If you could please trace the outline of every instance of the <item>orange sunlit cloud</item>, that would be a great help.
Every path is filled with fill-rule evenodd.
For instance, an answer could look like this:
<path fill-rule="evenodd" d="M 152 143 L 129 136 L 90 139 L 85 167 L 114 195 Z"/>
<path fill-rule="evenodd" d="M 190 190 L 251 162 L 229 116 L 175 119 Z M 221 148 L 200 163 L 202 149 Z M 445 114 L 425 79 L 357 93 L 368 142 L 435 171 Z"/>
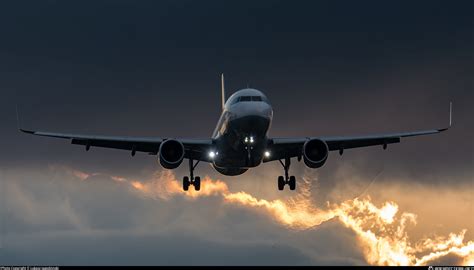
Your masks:
<path fill-rule="evenodd" d="M 303 230 L 315 227 L 330 220 L 336 220 L 353 231 L 362 250 L 367 263 L 374 265 L 427 265 L 449 255 L 461 258 L 459 263 L 465 265 L 472 265 L 474 258 L 474 241 L 465 241 L 466 230 L 456 233 L 451 233 L 446 237 L 440 236 L 426 237 L 414 242 L 409 237 L 407 227 L 417 225 L 417 215 L 406 212 L 401 212 L 396 202 L 388 201 L 378 207 L 369 196 L 344 201 L 340 203 L 329 204 L 324 209 L 315 206 L 311 199 L 309 189 L 304 186 L 309 183 L 303 183 L 300 194 L 289 200 L 269 200 L 258 198 L 244 191 L 236 192 L 231 192 L 225 182 L 218 180 L 213 180 L 208 177 L 202 179 L 201 191 L 197 192 L 191 188 L 188 192 L 183 191 L 180 183 L 171 171 L 162 171 L 154 174 L 152 178 L 148 181 L 129 180 L 125 178 L 113 176 L 114 180 L 128 185 L 135 191 L 144 196 L 149 198 L 166 200 L 174 196 L 181 196 L 194 200 L 201 197 L 216 196 L 221 196 L 224 203 L 237 205 L 258 211 L 270 217 L 281 225 L 293 230 Z M 82 180 L 88 173 L 73 173 Z"/>

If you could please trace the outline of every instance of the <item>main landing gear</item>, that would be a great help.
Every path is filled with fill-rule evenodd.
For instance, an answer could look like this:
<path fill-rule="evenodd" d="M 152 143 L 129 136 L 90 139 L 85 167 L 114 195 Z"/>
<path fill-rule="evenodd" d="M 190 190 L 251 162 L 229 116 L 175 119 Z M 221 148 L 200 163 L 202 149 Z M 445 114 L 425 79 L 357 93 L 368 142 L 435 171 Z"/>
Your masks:
<path fill-rule="evenodd" d="M 183 189 L 184 191 L 188 191 L 190 185 L 193 185 L 196 191 L 199 191 L 200 189 L 200 180 L 201 180 L 199 176 L 194 177 L 193 173 L 195 168 L 199 163 L 199 159 L 195 164 L 194 161 L 191 159 L 189 159 L 189 162 L 190 176 L 184 176 L 183 179 Z"/>
<path fill-rule="evenodd" d="M 290 165 L 290 158 L 285 158 L 284 164 L 280 159 L 279 161 L 283 167 L 285 171 L 285 176 L 279 176 L 278 179 L 278 189 L 283 191 L 285 184 L 288 184 L 290 188 L 290 190 L 295 190 L 296 186 L 296 180 L 295 176 L 288 176 L 288 172 Z"/>

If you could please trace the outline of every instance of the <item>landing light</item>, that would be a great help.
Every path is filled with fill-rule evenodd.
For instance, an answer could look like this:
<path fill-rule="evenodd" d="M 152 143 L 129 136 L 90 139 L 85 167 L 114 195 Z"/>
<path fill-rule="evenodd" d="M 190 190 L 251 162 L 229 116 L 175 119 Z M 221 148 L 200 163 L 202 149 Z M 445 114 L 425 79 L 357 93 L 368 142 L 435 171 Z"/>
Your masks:
<path fill-rule="evenodd" d="M 265 151 L 264 154 L 265 157 L 268 158 L 272 155 L 271 154 L 269 151 Z"/>
<path fill-rule="evenodd" d="M 211 151 L 209 152 L 209 156 L 212 160 L 217 154 L 217 152 Z"/>
<path fill-rule="evenodd" d="M 255 141 L 253 136 L 249 136 L 251 137 L 245 137 L 244 140 L 245 144 L 249 144 L 249 143 L 251 144 L 255 142 L 253 141 Z"/>

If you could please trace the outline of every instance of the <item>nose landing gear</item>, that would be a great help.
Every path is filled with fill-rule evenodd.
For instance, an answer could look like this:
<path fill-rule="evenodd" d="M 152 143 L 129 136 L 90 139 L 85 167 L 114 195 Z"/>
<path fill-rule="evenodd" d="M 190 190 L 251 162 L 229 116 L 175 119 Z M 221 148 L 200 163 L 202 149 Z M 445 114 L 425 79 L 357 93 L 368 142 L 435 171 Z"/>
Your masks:
<path fill-rule="evenodd" d="M 199 191 L 200 189 L 200 180 L 201 180 L 199 176 L 194 177 L 193 173 L 195 168 L 199 163 L 199 159 L 195 164 L 194 161 L 191 159 L 189 159 L 189 162 L 190 176 L 184 176 L 183 179 L 183 190 L 188 192 L 190 184 L 191 185 L 193 185 L 196 191 Z"/>
<path fill-rule="evenodd" d="M 280 163 L 283 167 L 285 172 L 285 176 L 279 176 L 278 179 L 278 188 L 279 190 L 283 190 L 285 185 L 288 184 L 290 188 L 290 190 L 295 190 L 296 188 L 296 180 L 295 176 L 289 176 L 288 173 L 289 168 L 291 163 L 290 158 L 285 158 L 285 162 L 283 163 L 280 159 L 279 161 Z"/>

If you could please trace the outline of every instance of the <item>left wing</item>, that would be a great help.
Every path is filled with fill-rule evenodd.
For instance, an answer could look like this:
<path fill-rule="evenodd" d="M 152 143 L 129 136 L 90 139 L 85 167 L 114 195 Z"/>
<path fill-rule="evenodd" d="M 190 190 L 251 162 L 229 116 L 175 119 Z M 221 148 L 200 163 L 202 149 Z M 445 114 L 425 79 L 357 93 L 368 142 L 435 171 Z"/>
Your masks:
<path fill-rule="evenodd" d="M 328 145 L 329 151 L 339 150 L 340 154 L 346 149 L 364 147 L 378 145 L 382 145 L 385 150 L 388 144 L 399 143 L 401 138 L 425 135 L 436 134 L 448 130 L 452 124 L 452 105 L 450 102 L 450 107 L 449 126 L 445 128 L 410 132 L 406 132 L 386 134 L 359 136 L 319 137 L 280 138 L 274 138 L 270 139 L 268 150 L 272 153 L 270 158 L 263 160 L 266 162 L 294 157 L 302 157 L 303 146 L 306 141 L 313 139 L 319 139 L 323 141 Z"/>
<path fill-rule="evenodd" d="M 73 144 L 85 146 L 86 150 L 89 150 L 91 146 L 98 147 L 118 149 L 131 151 L 132 156 L 134 156 L 136 152 L 145 152 L 153 155 L 157 155 L 161 144 L 167 138 L 151 137 L 130 137 L 108 136 L 99 136 L 75 134 L 59 133 L 36 131 L 19 128 L 20 131 L 26 133 L 39 136 L 67 139 Z M 176 139 L 184 144 L 185 154 L 184 158 L 208 162 L 211 162 L 207 154 L 212 145 L 212 139 Z"/>

